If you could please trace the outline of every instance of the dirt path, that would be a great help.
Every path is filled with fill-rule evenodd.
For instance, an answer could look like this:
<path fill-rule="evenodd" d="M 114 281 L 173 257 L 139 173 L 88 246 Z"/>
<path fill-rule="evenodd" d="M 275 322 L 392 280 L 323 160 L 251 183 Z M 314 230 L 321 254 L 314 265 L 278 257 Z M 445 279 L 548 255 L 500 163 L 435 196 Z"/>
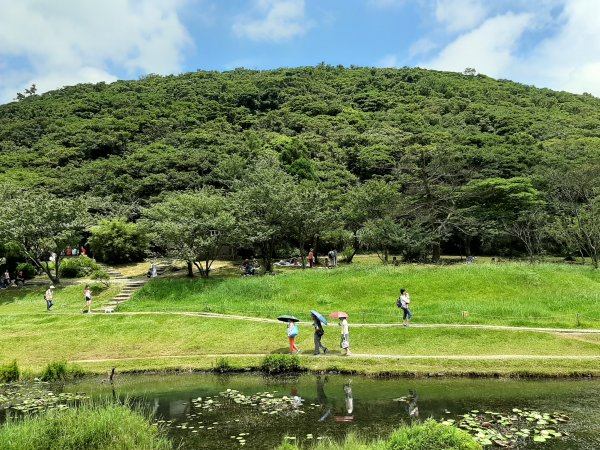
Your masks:
<path fill-rule="evenodd" d="M 577 334 L 596 334 L 600 335 L 600 329 L 572 329 L 554 328 L 532 327 L 520 327 L 493 325 L 452 324 L 451 324 L 411 324 L 410 328 L 438 328 L 475 329 L 513 331 L 541 332 L 550 333 Z M 146 312 L 116 312 L 112 315 L 127 315 L 131 316 L 140 315 L 174 315 L 233 320 L 239 320 L 266 323 L 281 323 L 275 319 L 213 313 L 203 312 L 185 312 L 163 311 L 150 311 Z M 379 328 L 402 327 L 403 325 L 399 323 L 353 323 L 349 326 L 353 328 Z M 299 322 L 302 324 L 310 324 L 310 322 Z"/>
<path fill-rule="evenodd" d="M 431 359 L 454 360 L 562 360 L 600 360 L 600 356 L 546 355 L 398 355 L 376 354 L 362 354 L 354 353 L 350 356 L 336 355 L 325 355 L 315 356 L 308 354 L 306 356 L 311 357 L 331 359 L 344 358 L 367 358 L 386 359 L 409 360 L 417 359 L 424 360 Z M 163 355 L 148 357 L 136 357 L 114 358 L 92 359 L 74 360 L 73 363 L 88 363 L 111 362 L 145 360 L 178 359 L 191 358 L 206 358 L 229 357 L 266 357 L 267 353 L 256 353 L 254 354 L 213 354 L 179 355 Z"/>

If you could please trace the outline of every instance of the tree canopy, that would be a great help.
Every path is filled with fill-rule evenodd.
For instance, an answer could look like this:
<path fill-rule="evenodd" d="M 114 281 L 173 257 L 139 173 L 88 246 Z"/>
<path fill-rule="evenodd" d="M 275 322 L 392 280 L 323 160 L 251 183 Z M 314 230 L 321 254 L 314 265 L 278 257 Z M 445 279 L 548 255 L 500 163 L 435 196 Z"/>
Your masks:
<path fill-rule="evenodd" d="M 233 216 L 254 228 L 245 241 L 272 255 L 271 246 L 285 238 L 302 248 L 325 230 L 321 213 L 355 235 L 353 246 L 360 245 L 359 233 L 370 246 L 385 242 L 380 251 L 406 252 L 406 256 L 439 258 L 440 252 L 528 253 L 527 245 L 508 224 L 519 219 L 521 224 L 533 224 L 526 212 L 535 209 L 545 221 L 563 217 L 554 230 L 565 229 L 577 213 L 581 224 L 591 222 L 584 213 L 595 217 L 595 204 L 580 196 L 573 204 L 561 199 L 559 183 L 596 164 L 600 150 L 600 100 L 589 95 L 576 95 L 528 86 L 473 73 L 448 73 L 413 68 L 391 69 L 321 66 L 260 71 L 241 69 L 221 73 L 201 71 L 174 76 L 149 75 L 139 80 L 77 85 L 39 95 L 23 96 L 20 101 L 0 106 L 0 183 L 43 192 L 65 199 L 87 196 L 101 205 L 113 205 L 131 221 L 138 221 L 142 210 L 160 202 L 174 192 L 219 189 L 239 207 Z M 303 214 L 307 201 L 323 206 L 301 227 L 272 228 L 292 219 L 277 214 Z M 568 244 L 559 232 L 547 234 L 553 252 L 590 252 L 590 246 Z M 303 201 L 287 199 L 289 185 L 310 185 L 318 197 Z M 382 184 L 396 192 L 387 201 L 376 198 Z M 271 170 L 256 162 L 272 158 Z M 262 203 L 271 205 L 266 216 L 259 208 Z"/>

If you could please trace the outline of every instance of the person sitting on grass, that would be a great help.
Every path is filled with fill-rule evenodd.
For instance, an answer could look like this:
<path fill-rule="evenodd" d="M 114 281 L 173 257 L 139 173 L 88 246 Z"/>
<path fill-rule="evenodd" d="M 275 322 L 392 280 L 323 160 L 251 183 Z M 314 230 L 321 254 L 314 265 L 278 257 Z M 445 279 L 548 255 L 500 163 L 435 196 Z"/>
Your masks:
<path fill-rule="evenodd" d="M 11 283 L 10 275 L 8 269 L 6 269 L 3 276 L 3 280 L 2 280 L 4 288 L 6 288 L 10 287 Z"/>

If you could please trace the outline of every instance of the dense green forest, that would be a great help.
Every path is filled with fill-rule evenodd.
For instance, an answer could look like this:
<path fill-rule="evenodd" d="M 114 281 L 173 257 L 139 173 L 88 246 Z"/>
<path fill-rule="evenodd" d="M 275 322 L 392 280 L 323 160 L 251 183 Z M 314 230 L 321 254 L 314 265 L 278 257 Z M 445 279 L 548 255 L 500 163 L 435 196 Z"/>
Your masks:
<path fill-rule="evenodd" d="M 393 253 L 410 260 L 438 259 L 441 253 L 525 255 L 535 258 L 545 253 L 590 257 L 597 263 L 596 246 L 600 241 L 597 207 L 600 203 L 596 190 L 600 185 L 600 100 L 590 95 L 578 95 L 542 89 L 479 75 L 439 72 L 414 68 L 390 69 L 321 66 L 263 71 L 239 69 L 224 73 L 199 71 L 176 76 L 149 75 L 136 81 L 76 85 L 41 95 L 33 95 L 0 107 L 0 182 L 4 183 L 5 199 L 42 195 L 82 201 L 95 220 L 118 217 L 153 228 L 145 212 L 178 201 L 176 192 L 187 191 L 206 197 L 222 196 L 234 223 L 230 237 L 252 223 L 251 230 L 236 238 L 237 246 L 252 247 L 260 253 L 287 255 L 295 248 L 305 252 L 309 246 L 320 244 L 322 250 L 347 247 L 348 259 L 360 247 L 378 251 L 384 259 Z M 150 239 L 159 249 L 169 247 L 164 231 L 161 239 Z M 247 237 L 263 227 L 262 237 Z M 295 209 L 286 218 L 281 210 Z M 6 222 L 5 229 L 18 225 Z"/>

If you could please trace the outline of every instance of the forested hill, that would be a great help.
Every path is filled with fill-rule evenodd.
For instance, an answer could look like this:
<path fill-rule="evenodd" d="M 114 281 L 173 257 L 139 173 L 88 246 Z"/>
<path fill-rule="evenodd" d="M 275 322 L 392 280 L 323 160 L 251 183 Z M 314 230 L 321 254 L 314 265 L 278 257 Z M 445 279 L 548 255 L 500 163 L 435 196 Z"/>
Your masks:
<path fill-rule="evenodd" d="M 28 187 L 43 187 L 58 195 L 74 196 L 84 193 L 130 202 L 149 199 L 166 190 L 194 189 L 208 184 L 223 188 L 241 166 L 265 152 L 276 152 L 285 170 L 301 178 L 319 180 L 334 190 L 376 177 L 401 181 L 415 167 L 410 155 L 423 150 L 446 153 L 461 162 L 460 181 L 463 185 L 474 179 L 529 177 L 536 186 L 543 187 L 545 173 L 592 161 L 600 152 L 600 100 L 589 95 L 576 95 L 532 87 L 479 75 L 473 76 L 408 68 L 402 69 L 347 68 L 324 66 L 263 71 L 198 72 L 166 77 L 150 75 L 141 80 L 77 85 L 0 106 L 0 180 Z"/>

